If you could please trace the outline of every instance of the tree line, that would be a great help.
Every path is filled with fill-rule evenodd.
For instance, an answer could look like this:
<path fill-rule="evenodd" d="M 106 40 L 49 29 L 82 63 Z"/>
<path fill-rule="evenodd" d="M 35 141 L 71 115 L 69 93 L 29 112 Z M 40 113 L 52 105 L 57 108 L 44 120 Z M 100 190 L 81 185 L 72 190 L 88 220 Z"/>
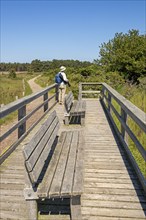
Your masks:
<path fill-rule="evenodd" d="M 97 69 L 107 74 L 119 75 L 119 77 L 123 77 L 126 81 L 129 81 L 133 83 L 139 83 L 142 77 L 146 76 L 146 35 L 140 35 L 138 30 L 129 30 L 127 34 L 120 33 L 116 33 L 113 39 L 109 40 L 106 44 L 105 42 L 101 44 L 99 54 L 99 59 L 96 59 L 92 62 L 87 61 L 71 60 L 59 60 L 55 59 L 51 61 L 41 61 L 38 59 L 33 60 L 31 63 L 0 63 L 0 71 L 14 71 L 27 71 L 28 73 L 39 72 L 45 72 L 56 69 L 63 65 L 69 68 L 82 69 L 82 75 L 86 77 L 91 74 L 91 71 L 87 71 L 89 67 L 94 65 L 99 68 Z"/>
<path fill-rule="evenodd" d="M 88 61 L 70 60 L 60 60 L 54 59 L 51 61 L 42 61 L 38 59 L 36 59 L 31 62 L 31 63 L 4 63 L 4 62 L 0 64 L 0 70 L 1 72 L 8 71 L 13 71 L 11 70 L 18 72 L 24 71 L 31 72 L 42 72 L 47 71 L 51 69 L 55 69 L 60 67 L 62 65 L 69 67 L 79 68 L 86 67 L 92 64 Z"/>

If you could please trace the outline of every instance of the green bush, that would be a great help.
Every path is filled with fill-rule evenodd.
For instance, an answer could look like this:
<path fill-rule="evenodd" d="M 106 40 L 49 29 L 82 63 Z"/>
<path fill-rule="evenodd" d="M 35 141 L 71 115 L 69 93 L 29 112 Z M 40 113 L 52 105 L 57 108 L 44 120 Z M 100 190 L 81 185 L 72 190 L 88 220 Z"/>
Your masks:
<path fill-rule="evenodd" d="M 12 79 L 15 79 L 16 77 L 16 73 L 13 69 L 11 70 L 10 71 L 8 77 Z"/>

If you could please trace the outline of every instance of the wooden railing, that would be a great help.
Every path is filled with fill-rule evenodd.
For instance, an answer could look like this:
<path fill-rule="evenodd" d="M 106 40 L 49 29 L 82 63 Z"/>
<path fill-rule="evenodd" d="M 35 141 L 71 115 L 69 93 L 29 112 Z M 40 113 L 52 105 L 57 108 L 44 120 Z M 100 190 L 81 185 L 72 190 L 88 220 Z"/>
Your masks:
<path fill-rule="evenodd" d="M 132 140 L 135 146 L 134 146 L 138 152 L 141 156 L 141 162 L 143 162 L 143 166 L 145 166 L 146 167 L 146 146 L 144 146 L 145 140 L 143 144 L 139 141 L 139 139 L 138 134 L 135 134 L 135 133 L 130 126 L 129 122 L 128 124 L 129 119 L 138 127 L 139 131 L 140 132 L 138 133 L 143 132 L 143 140 L 145 135 L 145 139 L 146 141 L 146 114 L 141 110 L 121 95 L 108 85 L 105 83 L 80 83 L 79 86 L 79 98 L 84 98 L 84 94 L 89 95 L 93 94 L 93 98 L 95 94 L 99 94 L 99 98 L 101 99 L 101 102 L 111 121 L 115 131 L 120 141 L 124 147 L 133 166 L 136 172 L 145 192 L 146 192 L 146 168 L 144 172 L 142 172 L 134 156 L 129 147 L 130 143 L 128 140 Z M 88 86 L 88 90 L 83 88 L 87 86 Z M 95 86 L 96 90 L 94 88 Z"/>
<path fill-rule="evenodd" d="M 3 134 L 1 135 L 0 140 L 1 142 L 5 140 L 10 134 L 16 130 L 18 130 L 18 138 L 16 142 L 12 144 L 8 150 L 2 155 L 0 159 L 0 163 L 2 163 L 7 157 L 18 145 L 22 140 L 35 126 L 42 118 L 46 114 L 47 114 L 50 109 L 57 103 L 58 99 L 58 88 L 57 84 L 54 84 L 50 86 L 41 91 L 25 97 L 15 101 L 7 105 L 6 105 L 0 109 L 0 117 L 1 119 L 7 116 L 16 111 L 17 111 L 18 121 L 15 125 L 14 125 L 7 131 Z M 27 130 L 26 127 L 26 123 L 29 118 L 30 118 L 39 110 L 43 108 L 44 113 L 35 119 L 35 121 Z M 27 114 L 27 105 L 41 97 L 42 97 L 42 102 Z"/>
<path fill-rule="evenodd" d="M 100 92 L 101 94 L 101 89 L 102 83 L 94 82 L 96 83 L 92 82 L 85 82 L 87 83 L 83 82 L 85 83 L 79 83 L 79 94 L 78 98 L 80 99 L 85 97 L 89 98 L 93 97 L 96 98 L 94 97 L 99 97 Z"/>
<path fill-rule="evenodd" d="M 79 83 L 79 98 L 84 98 L 85 94 L 90 97 L 92 93 L 93 96 L 98 95 L 105 110 L 111 121 L 117 135 L 120 141 L 124 147 L 135 170 L 137 174 L 145 192 L 146 192 L 146 180 L 144 175 L 141 171 L 138 164 L 130 150 L 128 141 L 129 137 L 135 145 L 135 147 L 141 156 L 144 163 L 146 163 L 146 152 L 145 147 L 139 140 L 138 135 L 133 132 L 128 122 L 129 117 L 138 127 L 145 135 L 146 129 L 146 114 L 121 95 L 108 85 L 105 83 L 93 83 L 87 82 L 89 83 Z M 0 162 L 2 163 L 5 159 L 16 147 L 22 140 L 32 129 L 51 108 L 57 103 L 58 97 L 58 88 L 56 83 L 39 92 L 31 95 L 18 100 L 5 106 L 1 108 L 0 116 L 1 118 L 5 117 L 14 111 L 18 111 L 18 122 L 11 128 L 5 133 L 1 137 L 1 141 L 10 135 L 13 131 L 18 130 L 18 140 L 1 156 Z M 38 118 L 32 126 L 27 130 L 26 125 L 27 120 L 36 112 L 41 108 L 45 109 L 44 110 L 44 114 Z M 28 104 L 41 97 L 43 97 L 43 102 L 33 110 L 26 115 L 26 109 Z M 118 106 L 117 108 L 116 103 Z"/>

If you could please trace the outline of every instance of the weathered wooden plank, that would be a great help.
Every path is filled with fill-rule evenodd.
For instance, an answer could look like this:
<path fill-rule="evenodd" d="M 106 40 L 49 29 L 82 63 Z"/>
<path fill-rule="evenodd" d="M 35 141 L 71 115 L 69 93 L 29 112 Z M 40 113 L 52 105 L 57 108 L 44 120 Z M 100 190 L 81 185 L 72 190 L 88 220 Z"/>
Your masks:
<path fill-rule="evenodd" d="M 87 184 L 91 182 L 94 183 L 94 182 L 101 183 L 105 183 L 103 182 L 110 183 L 125 184 L 132 184 L 132 180 L 131 180 L 127 178 L 128 179 L 123 178 L 125 179 L 113 178 L 102 178 L 96 177 L 98 178 L 93 177 L 95 178 L 89 177 L 88 179 L 86 176 L 85 181 L 86 185 Z"/>
<path fill-rule="evenodd" d="M 13 164 L 9 165 L 4 165 L 0 168 L 3 170 L 7 169 L 12 170 L 16 170 L 14 171 L 19 170 L 25 171 L 24 170 L 24 166 L 22 163 L 21 166 L 19 165 L 20 166 Z"/>
<path fill-rule="evenodd" d="M 117 191 L 117 189 L 112 189 L 112 194 L 108 194 L 109 190 L 108 192 L 107 190 L 105 194 L 88 193 L 88 194 L 86 193 L 82 195 L 82 199 L 84 202 L 84 198 L 86 200 L 93 200 L 91 199 L 95 200 L 110 201 L 117 201 L 130 202 L 145 203 L 145 197 L 144 195 L 138 196 L 136 194 L 134 195 L 126 195 L 120 194 L 122 195 L 115 194 L 113 193 Z M 125 190 L 127 190 L 126 188 Z"/>
<path fill-rule="evenodd" d="M 53 143 L 56 137 L 56 132 L 57 132 L 59 128 L 59 124 L 58 123 L 54 130 L 54 132 L 50 138 L 49 141 L 49 143 L 47 143 L 45 148 L 43 152 L 43 154 L 41 154 L 36 164 L 35 163 L 35 167 L 34 167 L 32 172 L 29 173 L 29 174 L 31 178 L 32 182 L 37 182 L 43 167 L 45 163 L 46 158 L 47 160 L 49 150 Z"/>
<path fill-rule="evenodd" d="M 24 196 L 20 196 L 10 195 L 7 196 L 7 195 L 3 196 L 2 197 L 2 201 L 5 202 L 3 201 L 8 202 L 16 202 L 21 203 L 25 202 Z"/>
<path fill-rule="evenodd" d="M 133 196 L 133 195 L 137 197 L 138 196 L 144 196 L 144 192 L 140 189 L 139 190 L 131 189 L 119 189 L 113 188 L 115 189 L 109 188 L 105 188 L 107 187 L 101 188 L 102 187 L 97 187 L 95 188 L 85 188 L 85 191 L 88 195 L 90 192 L 91 196 L 93 194 L 99 194 L 99 195 L 103 194 L 106 195 L 104 194 L 111 195 L 128 195 Z"/>
<path fill-rule="evenodd" d="M 49 192 L 51 185 L 54 174 L 60 157 L 60 154 L 62 150 L 64 142 L 66 138 L 66 132 L 62 132 L 57 145 L 55 149 L 50 162 L 47 169 L 47 172 L 46 172 L 42 182 L 39 184 L 38 195 L 40 197 L 49 197 Z"/>
<path fill-rule="evenodd" d="M 109 157 L 109 161 L 111 159 L 118 159 L 122 160 L 121 156 L 125 154 L 118 155 L 120 154 L 118 153 L 112 153 L 112 155 L 108 154 L 110 153 L 103 152 L 105 153 L 100 154 L 100 157 L 99 155 L 94 153 L 95 152 L 90 152 L 89 151 L 88 156 L 87 158 L 92 159 L 93 158 L 97 159 L 96 158 L 108 159 Z M 85 152 L 87 152 L 86 149 Z"/>
<path fill-rule="evenodd" d="M 0 178 L 3 179 L 14 179 L 12 178 L 19 179 L 24 179 L 24 177 L 23 173 L 19 174 L 17 174 L 16 170 L 15 173 L 7 173 L 3 172 L 5 173 L 0 173 Z"/>
<path fill-rule="evenodd" d="M 67 160 L 66 168 L 63 180 L 61 191 L 61 195 L 69 195 L 67 194 L 72 195 L 73 181 L 74 173 L 76 170 L 75 171 L 76 159 L 77 150 L 79 139 L 78 141 L 79 137 L 79 133 L 80 132 L 76 131 L 71 132 L 73 133 L 72 139 L 70 145 L 70 149 L 68 157 L 68 162 Z"/>
<path fill-rule="evenodd" d="M 46 131 L 52 122 L 52 121 L 56 116 L 56 112 L 54 111 L 44 123 L 41 128 L 41 129 L 38 130 L 38 131 L 29 143 L 24 146 L 23 153 L 26 161 L 28 159 L 36 147 L 37 145 L 40 141 Z"/>
<path fill-rule="evenodd" d="M 89 172 L 87 173 L 91 172 L 89 173 L 102 173 L 115 174 L 115 173 L 122 174 L 134 174 L 135 175 L 134 171 L 132 170 L 125 170 L 127 169 L 124 170 L 120 169 L 122 170 L 118 170 L 114 169 L 116 170 L 112 170 L 108 169 L 110 170 L 102 169 L 98 169 L 98 171 L 95 167 L 95 169 L 91 168 L 85 168 L 85 172 Z"/>
<path fill-rule="evenodd" d="M 132 217 L 132 218 L 127 217 L 129 218 L 123 217 L 115 217 L 111 216 L 113 217 L 107 216 L 109 217 L 102 216 L 98 216 L 98 220 L 145 220 L 142 218 L 137 218 L 139 219 L 135 218 Z M 83 216 L 83 220 L 89 220 L 87 219 L 93 220 L 97 220 L 97 216 L 93 216 L 81 215 Z"/>
<path fill-rule="evenodd" d="M 0 184 L 24 184 L 24 179 L 12 179 L 8 178 L 10 179 L 4 179 L 4 178 L 0 180 Z"/>
<path fill-rule="evenodd" d="M 98 216 L 102 216 L 117 217 L 137 218 L 137 219 L 141 218 L 145 219 L 145 215 L 144 212 L 140 212 L 139 210 L 127 209 L 128 210 L 123 209 L 119 209 L 111 208 L 113 209 L 107 208 L 103 208 L 97 207 L 99 208 L 94 207 L 90 208 L 91 207 L 82 207 L 82 213 L 84 214 L 88 214 L 89 212 L 91 216 L 93 215 L 97 217 L 98 219 Z"/>
<path fill-rule="evenodd" d="M 1 219 L 7 219 L 22 220 L 28 220 L 28 218 L 27 213 L 21 212 L 21 211 L 16 213 L 15 211 L 11 211 L 3 210 L 1 213 L 1 217 L 0 215 Z"/>
<path fill-rule="evenodd" d="M 101 183 L 95 182 L 86 183 L 86 181 L 84 185 L 86 187 L 94 187 L 92 188 L 96 187 L 100 187 L 103 188 L 101 187 L 105 188 L 103 187 L 108 188 L 115 188 L 122 189 L 120 188 L 135 189 L 142 189 L 142 187 L 138 184 L 133 183 L 135 184 L 134 185 L 132 184 L 119 184 L 121 183 L 117 184 L 119 183 L 115 184 L 117 183 L 113 184 L 115 183 L 110 183 L 110 184 L 105 182 Z"/>
<path fill-rule="evenodd" d="M 82 194 L 83 190 L 84 173 L 84 146 L 85 144 L 83 134 L 80 130 L 80 136 L 79 141 L 78 152 L 77 156 L 76 167 L 74 179 L 73 191 L 73 195 L 78 195 Z"/>
<path fill-rule="evenodd" d="M 62 152 L 60 156 L 56 171 L 55 172 L 54 176 L 50 190 L 49 195 L 51 196 L 55 195 L 54 196 L 60 195 L 61 188 L 64 174 L 65 172 L 66 165 L 68 158 L 68 156 L 70 148 L 70 143 L 72 139 L 72 132 L 70 131 L 66 133 L 68 134 L 67 135 L 64 143 Z"/>
<path fill-rule="evenodd" d="M 86 178 L 84 179 L 91 178 L 102 178 L 106 180 L 109 179 L 109 180 L 112 179 L 120 179 L 121 181 L 125 179 L 126 180 L 130 180 L 128 179 L 133 180 L 135 179 L 136 180 L 138 179 L 137 176 L 136 176 L 133 174 L 128 175 L 130 174 L 124 174 L 114 173 L 113 172 L 112 177 L 110 173 L 98 173 L 98 171 L 95 173 L 86 172 L 84 176 Z"/>
<path fill-rule="evenodd" d="M 146 209 L 146 203 L 143 203 L 141 204 L 137 202 L 133 202 L 129 203 L 131 202 L 119 201 L 107 201 L 97 200 L 99 201 L 92 199 L 93 200 L 86 199 L 88 200 L 83 200 L 82 202 L 82 206 L 87 207 L 108 208 L 113 209 L 111 208 L 122 209 L 134 209 L 142 211 Z"/>
<path fill-rule="evenodd" d="M 127 170 L 127 168 L 123 166 L 117 165 L 115 168 L 114 165 L 104 164 L 99 164 L 93 163 L 91 164 L 85 164 L 85 168 L 87 168 L 91 167 L 92 169 L 96 169 L 98 166 L 99 169 L 110 170 L 117 170 L 117 172 L 120 170 Z M 131 170 L 132 170 L 132 167 L 129 166 L 128 169 Z"/>
<path fill-rule="evenodd" d="M 0 210 L 3 211 L 4 210 L 9 211 L 13 211 L 17 212 L 18 211 L 25 212 L 26 210 L 26 202 L 20 202 L 18 203 L 17 201 L 17 203 L 13 201 L 10 202 L 9 200 L 9 202 L 5 201 L 0 201 Z"/>
<path fill-rule="evenodd" d="M 33 153 L 33 155 L 32 153 L 26 162 L 26 165 L 28 172 L 32 171 L 34 166 L 35 166 L 36 163 L 41 154 L 43 154 L 44 148 L 45 150 L 46 145 L 49 145 L 48 151 L 48 155 L 51 149 L 50 139 L 51 141 L 52 139 L 52 135 L 53 133 L 54 141 L 57 135 L 59 127 L 58 124 L 59 122 L 57 117 L 55 117 L 53 121 L 51 122 L 53 123 L 50 122 L 49 128 L 47 124 L 46 126 L 47 128 L 46 129 L 44 134 L 37 145 L 36 145 L 34 150 Z M 41 132 L 42 131 L 42 127 L 39 131 Z M 33 141 L 35 141 L 35 137 L 34 136 Z M 43 164 L 40 164 L 40 166 L 43 166 Z M 54 129 L 57 127 L 58 129 Z M 51 142 L 52 144 L 52 141 Z"/>
<path fill-rule="evenodd" d="M 83 115 L 85 114 L 86 102 L 81 100 L 79 101 L 75 100 L 72 107 L 70 111 L 70 115 L 72 116 L 76 116 L 84 114 Z"/>
<path fill-rule="evenodd" d="M 0 183 L 0 190 L 4 189 L 9 190 L 11 190 L 15 189 L 13 190 L 18 189 L 19 190 L 20 188 L 23 192 L 24 186 L 24 184 L 13 184 L 9 183 L 11 184 Z"/>
<path fill-rule="evenodd" d="M 3 196 L 7 195 L 16 196 L 23 196 L 23 192 L 22 189 L 1 189 L 0 191 L 0 195 Z"/>
<path fill-rule="evenodd" d="M 71 91 L 65 96 L 65 104 L 66 112 L 69 112 L 73 102 L 73 97 L 74 99 L 73 94 Z"/>

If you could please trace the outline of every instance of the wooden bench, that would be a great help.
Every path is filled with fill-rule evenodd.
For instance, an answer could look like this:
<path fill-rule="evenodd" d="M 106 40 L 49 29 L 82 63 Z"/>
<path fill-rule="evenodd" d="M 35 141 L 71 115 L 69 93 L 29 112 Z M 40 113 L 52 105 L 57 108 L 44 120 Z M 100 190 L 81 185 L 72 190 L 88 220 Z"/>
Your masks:
<path fill-rule="evenodd" d="M 38 215 L 38 203 L 48 199 L 52 200 L 61 198 L 62 200 L 68 198 L 70 202 L 70 211 L 72 220 L 81 220 L 81 198 L 83 183 L 83 155 L 84 149 L 83 136 L 82 131 L 77 130 L 67 131 L 62 132 L 59 138 L 57 136 L 59 128 L 59 120 L 56 114 L 56 110 L 50 114 L 49 117 L 30 141 L 30 142 L 24 145 L 23 152 L 25 164 L 26 181 L 24 191 L 24 196 L 26 200 L 28 205 L 29 215 L 30 220 L 36 220 Z"/>
<path fill-rule="evenodd" d="M 65 104 L 65 112 L 64 116 L 65 120 L 65 124 L 68 125 L 72 117 L 78 117 L 80 119 L 81 125 L 84 125 L 85 123 L 85 116 L 86 106 L 86 102 L 81 99 L 77 100 L 74 101 L 73 93 L 70 91 L 65 97 L 64 106 Z"/>

